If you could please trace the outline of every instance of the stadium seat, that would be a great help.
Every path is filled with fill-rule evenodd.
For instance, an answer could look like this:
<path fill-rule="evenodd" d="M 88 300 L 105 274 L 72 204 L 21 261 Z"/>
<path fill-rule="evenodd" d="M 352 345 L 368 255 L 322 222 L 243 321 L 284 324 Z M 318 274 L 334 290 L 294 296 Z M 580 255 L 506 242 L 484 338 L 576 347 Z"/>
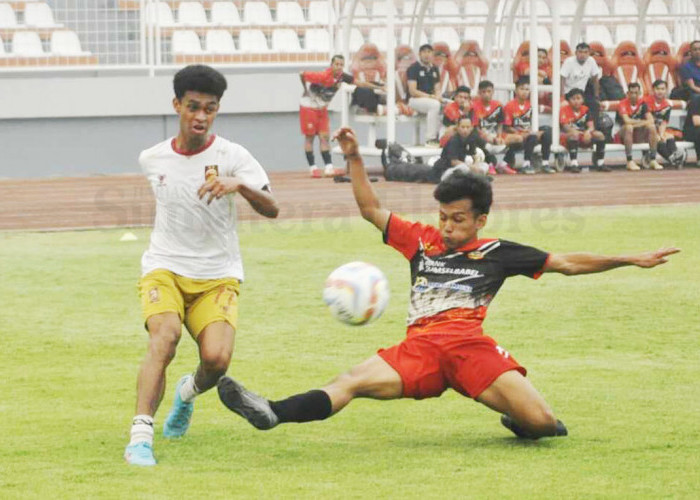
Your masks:
<path fill-rule="evenodd" d="M 668 15 L 669 13 L 668 6 L 664 0 L 650 0 L 647 11 L 647 15 L 653 15 L 651 16 L 662 15 Z"/>
<path fill-rule="evenodd" d="M 636 40 L 636 26 L 632 24 L 620 24 L 615 26 L 615 42 L 619 45 L 623 41 L 632 41 Z"/>
<path fill-rule="evenodd" d="M 654 40 L 663 40 L 669 42 L 673 39 L 672 35 L 669 31 L 667 26 L 663 25 L 655 24 L 647 24 L 645 27 L 645 36 L 644 40 L 646 44 L 648 48 Z"/>
<path fill-rule="evenodd" d="M 255 26 L 272 25 L 273 23 L 271 12 L 266 2 L 258 1 L 246 1 L 243 5 L 243 16 L 244 24 L 251 26 Z"/>
<path fill-rule="evenodd" d="M 458 24 L 462 21 L 458 6 L 456 2 L 449 0 L 436 0 L 433 4 L 433 16 L 426 19 L 427 24 L 443 25 Z"/>
<path fill-rule="evenodd" d="M 66 56 L 79 56 L 90 55 L 90 52 L 83 50 L 77 33 L 71 30 L 52 31 L 50 45 L 50 52 L 55 55 Z"/>
<path fill-rule="evenodd" d="M 551 48 L 552 44 L 552 38 L 548 28 L 540 25 L 536 27 L 536 40 L 539 47 L 547 48 Z M 525 26 L 524 31 L 524 39 L 530 39 L 530 31 L 529 26 Z"/>
<path fill-rule="evenodd" d="M 358 1 L 355 7 L 354 15 L 353 20 L 353 24 L 360 25 L 367 25 L 370 21 L 367 10 L 364 4 L 360 1 Z M 350 14 L 349 10 L 352 6 L 352 2 L 344 2 L 343 13 L 344 17 Z"/>
<path fill-rule="evenodd" d="M 265 35 L 260 29 L 244 29 L 240 31 L 238 43 L 239 51 L 245 53 L 265 53 L 270 51 Z"/>
<path fill-rule="evenodd" d="M 635 82 L 639 83 L 642 88 L 642 93 L 647 92 L 643 80 L 643 76 L 645 71 L 645 67 L 634 42 L 628 41 L 622 41 L 615 50 L 611 59 L 611 63 L 613 68 L 613 74 L 621 85 L 625 93 L 627 92 L 629 83 Z"/>
<path fill-rule="evenodd" d="M 435 27 L 433 30 L 433 37 L 432 35 L 433 44 L 436 42 L 445 42 L 449 47 L 451 51 L 455 51 L 459 48 L 461 41 L 459 36 L 457 32 L 454 28 L 450 27 Z"/>
<path fill-rule="evenodd" d="M 272 48 L 273 51 L 284 53 L 298 53 L 302 51 L 298 36 L 295 30 L 288 28 L 283 29 L 274 29 L 271 36 Z"/>
<path fill-rule="evenodd" d="M 457 86 L 465 85 L 472 89 L 477 88 L 482 78 L 486 76 L 488 68 L 488 62 L 482 53 L 479 43 L 473 40 L 466 40 L 460 46 L 455 56 L 455 62 L 458 70 L 457 77 Z"/>
<path fill-rule="evenodd" d="M 411 26 L 405 26 L 400 29 L 399 44 L 412 45 L 410 40 L 411 30 Z M 425 31 L 421 31 L 419 44 L 417 45 L 422 45 L 428 43 L 428 38 Z"/>
<path fill-rule="evenodd" d="M 468 16 L 471 21 L 485 21 L 489 13 L 490 9 L 486 1 L 478 0 L 469 0 L 465 6 L 465 15 Z"/>
<path fill-rule="evenodd" d="M 309 2 L 308 9 L 308 21 L 311 23 L 327 26 L 336 22 L 336 16 L 334 11 L 327 1 L 323 0 L 318 0 Z"/>
<path fill-rule="evenodd" d="M 356 80 L 360 82 L 385 82 L 387 69 L 384 57 L 377 46 L 372 43 L 365 43 L 354 53 L 351 64 L 351 70 Z"/>
<path fill-rule="evenodd" d="M 584 12 L 585 16 L 606 16 L 610 14 L 607 2 L 604 0 L 589 0 L 585 3 Z"/>
<path fill-rule="evenodd" d="M 562 39 L 560 42 L 560 61 L 562 65 L 566 59 L 574 55 L 574 53 L 571 48 L 571 47 L 567 41 Z M 554 47 L 550 48 L 548 53 L 550 64 L 551 66 L 553 59 L 553 48 Z"/>
<path fill-rule="evenodd" d="M 326 29 L 319 28 L 315 29 L 307 29 L 304 35 L 304 50 L 307 52 L 328 53 L 331 48 L 331 42 L 329 33 Z"/>
<path fill-rule="evenodd" d="M 50 6 L 45 3 L 29 3 L 25 5 L 24 14 L 24 24 L 29 27 L 52 28 L 58 28 L 64 25 L 55 22 L 53 12 Z"/>
<path fill-rule="evenodd" d="M 386 24 L 386 18 L 388 14 L 388 6 L 387 1 L 375 1 L 371 3 L 371 22 L 379 24 Z M 398 16 L 398 12 L 395 12 L 395 22 L 398 26 L 403 23 L 403 19 Z"/>
<path fill-rule="evenodd" d="M 396 93 L 396 100 L 404 102 L 408 101 L 407 69 L 418 60 L 412 48 L 408 45 L 400 45 L 396 47 L 395 54 L 395 61 L 396 67 L 395 71 Z"/>
<path fill-rule="evenodd" d="M 523 73 L 520 68 L 524 62 L 529 64 L 529 41 L 523 41 L 516 50 L 511 66 L 513 82 L 517 82 L 522 75 L 523 77 Z"/>
<path fill-rule="evenodd" d="M 276 18 L 278 23 L 284 25 L 305 25 L 306 23 L 302 9 L 299 3 L 294 1 L 282 1 L 277 3 Z"/>
<path fill-rule="evenodd" d="M 477 42 L 481 46 L 483 45 L 484 41 L 485 30 L 483 26 L 466 26 L 463 35 L 462 40 L 473 40 Z"/>
<path fill-rule="evenodd" d="M 12 43 L 12 54 L 21 57 L 41 57 L 46 55 L 43 49 L 41 40 L 37 32 L 29 31 L 18 31 L 13 34 Z"/>
<path fill-rule="evenodd" d="M 607 50 L 603 44 L 599 41 L 593 41 L 589 43 L 591 50 L 591 56 L 595 59 L 597 64 L 601 68 L 603 76 L 611 76 L 614 71 L 611 61 L 607 54 Z"/>
<path fill-rule="evenodd" d="M 178 30 L 173 32 L 171 41 L 172 45 L 171 50 L 173 54 L 182 55 L 197 55 L 203 53 L 199 36 L 194 31 L 188 30 Z"/>
<path fill-rule="evenodd" d="M 167 2 L 159 1 L 160 2 L 147 4 L 145 14 L 147 24 L 152 25 L 157 25 L 163 27 L 171 27 L 176 25 L 171 8 Z"/>
<path fill-rule="evenodd" d="M 663 80 L 667 83 L 667 89 L 669 93 L 676 86 L 674 72 L 676 64 L 675 58 L 671 53 L 670 45 L 664 40 L 657 40 L 650 44 L 644 55 L 644 64 L 646 68 L 644 75 L 644 85 L 648 93 L 652 93 L 652 83 L 658 79 Z"/>
<path fill-rule="evenodd" d="M 372 27 L 369 31 L 368 42 L 377 46 L 380 50 L 385 52 L 387 49 L 387 29 L 384 27 Z"/>
<path fill-rule="evenodd" d="M 178 24 L 185 26 L 204 26 L 208 24 L 208 21 L 202 4 L 198 2 L 186 1 L 179 4 L 177 13 Z"/>
<path fill-rule="evenodd" d="M 354 52 L 360 49 L 360 48 L 365 42 L 364 38 L 361 31 L 357 28 L 352 28 L 350 35 L 349 51 Z M 340 32 L 338 34 L 340 37 Z"/>
<path fill-rule="evenodd" d="M 434 63 L 438 68 L 440 72 L 440 93 L 444 96 L 453 94 L 457 86 L 457 76 L 458 70 L 450 48 L 447 43 L 439 41 L 433 44 L 434 52 Z"/>
<path fill-rule="evenodd" d="M 559 12 L 561 16 L 572 16 L 576 13 L 577 4 L 576 0 L 559 0 Z"/>
<path fill-rule="evenodd" d="M 615 0 L 612 4 L 614 8 L 614 15 L 619 15 L 627 17 L 627 16 L 636 18 L 639 14 L 637 6 L 635 1 L 631 0 Z"/>
<path fill-rule="evenodd" d="M 221 2 L 214 2 L 211 7 L 211 21 L 213 25 L 224 26 L 239 26 L 242 24 L 237 6 L 232 2 Z"/>
<path fill-rule="evenodd" d="M 206 52 L 214 54 L 231 54 L 237 52 L 233 38 L 230 32 L 226 30 L 215 29 L 206 31 L 205 44 Z"/>
<path fill-rule="evenodd" d="M 7 3 L 0 3 L 0 28 L 16 28 L 18 25 L 16 17 L 15 12 L 11 5 Z"/>
<path fill-rule="evenodd" d="M 593 24 L 586 27 L 586 40 L 595 40 L 599 42 L 607 49 L 612 50 L 615 46 L 610 31 L 606 26 L 598 25 Z"/>

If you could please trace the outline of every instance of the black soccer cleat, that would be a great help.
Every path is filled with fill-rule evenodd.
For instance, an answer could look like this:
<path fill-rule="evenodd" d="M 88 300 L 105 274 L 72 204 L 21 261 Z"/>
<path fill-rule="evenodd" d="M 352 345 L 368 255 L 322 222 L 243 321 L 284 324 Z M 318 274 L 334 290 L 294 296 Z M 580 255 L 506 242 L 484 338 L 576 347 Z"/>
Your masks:
<path fill-rule="evenodd" d="M 220 379 L 217 385 L 218 392 L 220 399 L 225 406 L 232 411 L 245 419 L 252 425 L 260 430 L 268 430 L 273 428 L 279 423 L 279 419 L 272 409 L 268 400 L 246 389 L 239 383 L 229 377 L 225 376 Z"/>
<path fill-rule="evenodd" d="M 503 414 L 501 417 L 501 421 L 502 425 L 512 431 L 518 438 L 536 440 L 543 436 L 536 436 L 524 430 L 507 414 Z M 557 420 L 554 437 L 560 437 L 567 436 L 569 432 L 561 420 Z"/>

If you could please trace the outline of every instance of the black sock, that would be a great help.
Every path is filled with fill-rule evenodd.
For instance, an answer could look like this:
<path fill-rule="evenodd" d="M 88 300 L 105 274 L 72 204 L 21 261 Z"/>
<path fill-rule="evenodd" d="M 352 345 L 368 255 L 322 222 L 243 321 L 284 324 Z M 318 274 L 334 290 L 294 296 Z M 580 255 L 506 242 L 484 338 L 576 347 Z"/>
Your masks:
<path fill-rule="evenodd" d="M 542 127 L 541 129 L 543 133 L 540 139 L 542 159 L 545 161 L 549 161 L 550 156 L 551 152 L 552 140 L 552 132 L 550 127 Z"/>
<path fill-rule="evenodd" d="M 676 152 L 677 148 L 676 145 L 675 138 L 668 138 L 665 143 L 669 154 L 670 155 Z"/>
<path fill-rule="evenodd" d="M 280 401 L 271 401 L 270 406 L 279 419 L 281 423 L 288 422 L 306 422 L 318 420 L 323 420 L 329 417 L 332 411 L 332 406 L 330 398 L 326 392 L 321 390 L 312 390 L 305 393 L 295 395 Z"/>
<path fill-rule="evenodd" d="M 595 151 L 595 161 L 603 160 L 605 155 L 605 144 L 604 140 L 596 140 L 598 141 L 594 141 Z"/>
<path fill-rule="evenodd" d="M 310 167 L 314 167 L 315 166 L 315 162 L 314 153 L 312 152 L 307 151 L 305 152 L 307 160 L 307 161 Z"/>
<path fill-rule="evenodd" d="M 524 161 L 530 161 L 532 157 L 533 152 L 538 140 L 536 135 L 528 135 L 524 141 Z"/>
<path fill-rule="evenodd" d="M 579 143 L 577 139 L 567 139 L 567 149 L 568 149 L 571 160 L 577 160 L 578 149 Z"/>
<path fill-rule="evenodd" d="M 512 166 L 514 164 L 515 160 L 515 147 L 516 146 L 513 145 L 506 147 L 506 151 L 504 155 L 504 161 L 510 165 Z"/>
<path fill-rule="evenodd" d="M 627 154 L 626 152 L 626 156 L 627 162 L 628 162 L 632 161 L 633 157 L 631 153 Z"/>
<path fill-rule="evenodd" d="M 650 148 L 649 152 L 649 156 L 651 160 L 655 160 L 656 158 L 656 149 L 652 149 Z"/>
<path fill-rule="evenodd" d="M 326 151 L 321 150 L 321 155 L 323 159 L 325 165 L 331 164 L 332 162 L 330 151 L 326 150 Z"/>

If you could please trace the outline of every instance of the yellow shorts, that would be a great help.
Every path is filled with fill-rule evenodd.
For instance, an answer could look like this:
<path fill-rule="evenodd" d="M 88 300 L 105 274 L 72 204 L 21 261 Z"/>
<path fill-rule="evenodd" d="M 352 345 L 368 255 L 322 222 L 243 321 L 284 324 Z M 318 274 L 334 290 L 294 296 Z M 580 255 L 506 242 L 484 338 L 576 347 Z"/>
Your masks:
<path fill-rule="evenodd" d="M 144 321 L 154 315 L 167 312 L 173 312 L 177 313 L 195 339 L 206 326 L 216 321 L 226 321 L 236 330 L 238 314 L 238 296 L 240 287 L 238 279 L 233 278 L 215 279 L 211 280 L 193 279 L 181 276 L 164 269 L 157 269 L 143 276 L 139 281 L 139 293 L 141 301 Z"/>

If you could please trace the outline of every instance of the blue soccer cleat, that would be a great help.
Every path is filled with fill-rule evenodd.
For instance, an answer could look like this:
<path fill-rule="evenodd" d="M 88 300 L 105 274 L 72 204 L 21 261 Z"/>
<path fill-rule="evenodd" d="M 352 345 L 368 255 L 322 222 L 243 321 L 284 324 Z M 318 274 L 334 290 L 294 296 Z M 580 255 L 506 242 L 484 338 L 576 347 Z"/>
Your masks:
<path fill-rule="evenodd" d="M 164 423 L 163 430 L 164 437 L 169 438 L 177 438 L 183 436 L 189 427 L 194 407 L 193 401 L 188 403 L 183 401 L 180 396 L 180 389 L 186 380 L 190 375 L 186 375 L 181 378 L 176 386 L 175 392 L 175 396 L 171 410 Z"/>
<path fill-rule="evenodd" d="M 135 444 L 127 446 L 125 450 L 124 457 L 127 463 L 131 465 L 146 466 L 153 466 L 157 464 L 153 454 L 152 446 L 146 442 L 139 442 Z"/>

